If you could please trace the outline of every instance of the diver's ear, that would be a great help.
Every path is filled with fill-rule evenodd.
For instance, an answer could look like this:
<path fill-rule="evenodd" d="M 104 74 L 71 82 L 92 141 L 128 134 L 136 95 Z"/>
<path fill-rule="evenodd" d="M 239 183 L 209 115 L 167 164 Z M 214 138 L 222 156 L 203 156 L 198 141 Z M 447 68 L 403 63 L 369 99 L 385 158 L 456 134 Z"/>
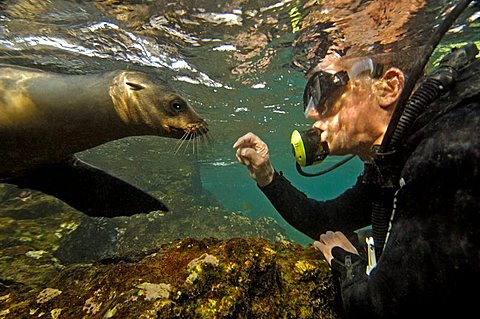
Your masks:
<path fill-rule="evenodd" d="M 129 87 L 130 85 L 130 89 L 137 91 L 137 90 L 141 90 L 145 88 L 146 87 L 141 84 L 133 82 L 125 82 Z"/>
<path fill-rule="evenodd" d="M 397 68 L 391 68 L 386 71 L 381 79 L 375 82 L 374 88 L 376 96 L 380 106 L 383 108 L 387 108 L 393 105 L 397 102 L 404 87 L 404 82 L 405 80 L 403 72 Z"/>

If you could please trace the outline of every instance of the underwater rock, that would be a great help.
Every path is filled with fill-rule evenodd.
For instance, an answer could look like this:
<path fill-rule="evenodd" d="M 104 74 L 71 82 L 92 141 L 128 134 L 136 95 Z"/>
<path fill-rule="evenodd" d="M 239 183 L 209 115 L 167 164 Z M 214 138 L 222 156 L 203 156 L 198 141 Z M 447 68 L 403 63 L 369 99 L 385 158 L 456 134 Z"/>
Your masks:
<path fill-rule="evenodd" d="M 334 287 L 332 283 L 329 266 L 312 246 L 306 248 L 287 242 L 274 242 L 254 237 L 220 240 L 211 238 L 199 240 L 189 238 L 166 244 L 154 252 L 142 257 L 132 256 L 89 264 L 72 264 L 59 271 L 48 283 L 31 289 L 19 289 L 14 285 L 5 284 L 0 294 L 0 318 L 24 318 L 32 316 L 50 318 L 135 318 L 298 318 L 338 318 L 334 303 Z"/>
<path fill-rule="evenodd" d="M 125 218 L 121 217 L 112 219 L 98 218 L 85 219 L 75 230 L 63 236 L 58 248 L 53 254 L 64 264 L 86 262 L 139 252 L 147 252 L 173 240 L 190 237 L 199 239 L 207 237 L 215 237 L 219 239 L 226 239 L 238 236 L 255 236 L 273 240 L 282 240 L 287 239 L 286 233 L 273 218 L 266 217 L 253 220 L 238 213 L 228 212 L 219 207 L 193 206 L 187 210 L 167 212 L 153 212 L 147 215 L 137 215 Z"/>

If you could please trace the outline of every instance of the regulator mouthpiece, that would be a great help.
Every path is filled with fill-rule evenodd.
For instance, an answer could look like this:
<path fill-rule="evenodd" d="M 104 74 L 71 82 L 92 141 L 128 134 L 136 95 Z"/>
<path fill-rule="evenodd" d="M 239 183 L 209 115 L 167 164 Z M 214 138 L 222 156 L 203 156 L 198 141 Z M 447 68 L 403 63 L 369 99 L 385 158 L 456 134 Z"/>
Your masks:
<path fill-rule="evenodd" d="M 303 167 L 313 165 L 322 162 L 326 158 L 329 153 L 328 147 L 327 143 L 321 141 L 320 136 L 323 131 L 314 128 L 304 131 L 293 130 L 291 137 L 291 142 L 293 154 L 298 164 Z"/>

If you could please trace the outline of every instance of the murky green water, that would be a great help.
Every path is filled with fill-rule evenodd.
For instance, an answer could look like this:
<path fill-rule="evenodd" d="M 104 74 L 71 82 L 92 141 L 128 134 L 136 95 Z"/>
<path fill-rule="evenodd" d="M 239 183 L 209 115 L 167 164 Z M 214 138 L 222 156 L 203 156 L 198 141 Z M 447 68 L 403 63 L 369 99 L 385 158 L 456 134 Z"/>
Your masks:
<path fill-rule="evenodd" d="M 145 150 L 143 154 L 131 154 L 148 158 L 143 164 L 146 170 L 165 169 L 162 158 L 174 156 L 198 163 L 202 186 L 215 196 L 227 211 L 238 212 L 252 218 L 271 215 L 287 229 L 292 240 L 305 244 L 311 241 L 286 225 L 249 177 L 245 168 L 238 164 L 231 146 L 238 137 L 249 131 L 253 131 L 268 143 L 275 168 L 281 171 L 295 184 L 310 196 L 321 199 L 330 198 L 342 192 L 353 183 L 361 170 L 361 162 L 353 161 L 326 176 L 308 179 L 297 174 L 289 143 L 291 130 L 310 127 L 311 123 L 302 116 L 301 102 L 305 81 L 303 72 L 292 66 L 292 61 L 301 54 L 293 48 L 295 22 L 303 13 L 301 8 L 305 1 L 277 1 L 273 0 L 251 1 L 69 1 L 63 0 L 37 1 L 17 1 L 9 0 L 0 2 L 0 62 L 21 64 L 66 73 L 87 73 L 119 68 L 138 69 L 148 72 L 161 72 L 179 92 L 183 93 L 202 116 L 208 121 L 215 143 L 211 146 L 203 145 L 194 156 L 189 145 L 173 156 L 176 141 L 162 141 L 158 149 Z M 116 170 L 101 160 L 102 153 L 89 152 L 89 157 L 104 169 Z M 478 25 L 478 14 L 471 22 Z M 172 175 L 178 173 L 172 168 Z M 117 156 L 130 156 L 122 153 Z"/>

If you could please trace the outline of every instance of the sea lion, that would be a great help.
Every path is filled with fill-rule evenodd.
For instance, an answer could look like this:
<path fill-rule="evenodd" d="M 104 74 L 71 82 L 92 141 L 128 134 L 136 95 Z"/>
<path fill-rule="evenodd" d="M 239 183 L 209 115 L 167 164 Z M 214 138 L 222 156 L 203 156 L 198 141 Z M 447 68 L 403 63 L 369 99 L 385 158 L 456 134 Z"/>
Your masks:
<path fill-rule="evenodd" d="M 74 154 L 110 141 L 130 136 L 147 135 L 175 138 L 191 138 L 208 133 L 207 124 L 186 101 L 163 81 L 148 73 L 121 70 L 89 75 L 70 75 L 54 73 L 31 68 L 0 64 L 0 182 L 15 184 L 22 188 L 36 189 L 59 198 L 71 206 L 92 216 L 115 216 L 147 213 L 153 210 L 169 210 L 159 200 L 135 187 L 101 170 L 79 160 Z"/>

